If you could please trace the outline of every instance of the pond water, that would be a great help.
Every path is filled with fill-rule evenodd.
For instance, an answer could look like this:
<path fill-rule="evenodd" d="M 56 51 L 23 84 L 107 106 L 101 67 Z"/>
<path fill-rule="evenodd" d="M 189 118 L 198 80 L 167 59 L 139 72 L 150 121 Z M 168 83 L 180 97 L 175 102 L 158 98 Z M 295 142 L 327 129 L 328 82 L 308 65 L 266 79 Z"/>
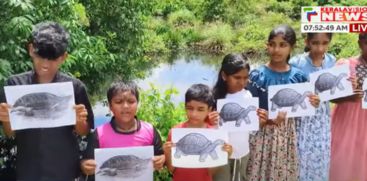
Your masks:
<path fill-rule="evenodd" d="M 167 89 L 172 87 L 176 88 L 179 92 L 178 96 L 173 96 L 172 101 L 176 103 L 184 101 L 184 94 L 189 87 L 193 84 L 198 83 L 202 83 L 207 85 L 211 87 L 215 84 L 222 59 L 222 56 L 194 55 L 186 56 L 188 55 L 182 55 L 167 61 L 160 63 L 156 67 L 151 70 L 149 70 L 149 74 L 143 79 L 136 81 L 138 85 L 141 89 L 146 90 L 150 89 L 150 84 L 152 84 L 159 88 L 162 92 Z M 105 115 L 110 112 L 107 107 L 101 101 L 96 103 L 93 109 L 95 116 L 95 126 L 101 125 L 110 119 Z"/>

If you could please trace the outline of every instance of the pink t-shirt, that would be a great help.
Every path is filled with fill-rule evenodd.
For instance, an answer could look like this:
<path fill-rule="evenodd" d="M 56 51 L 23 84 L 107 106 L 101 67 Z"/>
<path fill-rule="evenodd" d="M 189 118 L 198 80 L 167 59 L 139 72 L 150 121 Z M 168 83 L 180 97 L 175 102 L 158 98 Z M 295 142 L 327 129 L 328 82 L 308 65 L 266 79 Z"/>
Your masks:
<path fill-rule="evenodd" d="M 209 173 L 209 169 L 207 168 L 180 168 L 176 167 L 173 173 L 173 181 L 189 181 L 187 180 L 194 181 L 212 181 L 211 175 Z M 176 127 L 173 128 L 187 128 L 187 121 L 174 126 Z M 167 140 L 167 141 L 171 141 L 171 131 L 173 130 L 170 130 Z M 215 127 L 208 125 L 210 124 L 206 124 L 206 128 L 213 128 Z"/>
<path fill-rule="evenodd" d="M 99 143 L 99 148 L 110 148 L 123 147 L 142 146 L 146 146 L 153 145 L 154 134 L 154 130 L 153 126 L 149 123 L 144 122 L 139 120 L 140 124 L 140 129 L 130 134 L 123 134 L 115 132 L 110 123 L 107 123 L 97 128 Z"/>

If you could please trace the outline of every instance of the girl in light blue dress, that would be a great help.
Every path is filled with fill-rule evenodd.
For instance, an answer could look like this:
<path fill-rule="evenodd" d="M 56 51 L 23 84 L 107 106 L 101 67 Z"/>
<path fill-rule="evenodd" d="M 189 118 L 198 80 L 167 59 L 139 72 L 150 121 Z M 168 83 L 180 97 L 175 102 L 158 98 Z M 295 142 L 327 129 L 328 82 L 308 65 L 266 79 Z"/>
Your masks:
<path fill-rule="evenodd" d="M 329 173 L 331 136 L 330 123 L 330 110 L 329 101 L 325 102 L 321 102 L 319 107 L 316 110 L 316 115 L 297 118 L 296 119 L 297 144 L 299 160 L 299 181 L 327 181 Z M 292 57 L 289 62 L 291 65 L 300 69 L 309 77 L 309 74 L 321 70 L 330 68 L 334 66 L 336 60 L 334 56 L 328 53 L 327 54 L 328 47 L 332 38 L 332 33 L 308 33 L 305 42 L 306 46 L 305 53 Z"/>

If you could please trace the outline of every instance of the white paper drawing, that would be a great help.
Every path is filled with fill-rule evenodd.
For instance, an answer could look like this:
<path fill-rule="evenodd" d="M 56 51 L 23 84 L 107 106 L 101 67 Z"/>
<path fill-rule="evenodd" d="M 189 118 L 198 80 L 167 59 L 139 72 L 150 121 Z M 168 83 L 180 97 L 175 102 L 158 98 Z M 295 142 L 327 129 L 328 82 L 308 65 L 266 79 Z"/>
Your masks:
<path fill-rule="evenodd" d="M 365 78 L 363 84 L 362 89 L 364 93 L 364 96 L 362 100 L 362 107 L 363 109 L 367 109 L 367 78 Z"/>
<path fill-rule="evenodd" d="M 259 105 L 258 98 L 242 98 L 234 99 L 218 99 L 217 104 L 217 108 L 220 116 L 219 123 L 219 128 L 227 130 L 231 132 L 236 131 L 255 131 L 259 129 L 259 119 L 256 111 Z"/>
<path fill-rule="evenodd" d="M 194 128 L 176 128 L 172 130 L 172 142 L 176 144 L 172 149 L 172 164 L 174 167 L 191 168 L 203 168 L 214 167 L 223 165 L 227 164 L 228 160 L 228 153 L 222 150 L 223 144 L 228 141 L 228 136 L 226 131 L 214 129 Z"/>
<path fill-rule="evenodd" d="M 310 83 L 296 83 L 298 84 L 293 84 L 277 85 L 269 86 L 268 97 L 268 109 L 269 119 L 273 119 L 277 117 L 279 111 L 283 111 L 287 112 L 287 116 L 288 118 L 292 117 L 296 117 L 307 116 L 315 115 L 316 111 L 315 107 L 312 106 L 309 100 L 308 95 L 313 94 L 314 86 Z"/>
<path fill-rule="evenodd" d="M 95 158 L 97 165 L 95 177 L 97 181 L 112 181 L 116 180 L 133 181 L 153 181 L 153 164 L 152 160 L 154 152 L 153 150 L 153 146 L 144 146 L 140 147 L 113 148 L 95 149 Z"/>
<path fill-rule="evenodd" d="M 349 96 L 353 94 L 352 82 L 348 80 L 350 73 L 349 66 L 350 65 L 346 64 L 345 65 L 341 65 L 335 66 L 332 68 L 318 71 L 310 74 L 310 82 L 314 85 L 315 89 L 315 93 L 319 95 L 321 101 L 327 101 L 338 98 Z"/>
<path fill-rule="evenodd" d="M 69 125 L 74 125 L 76 122 L 76 114 L 73 107 L 75 104 L 73 87 L 72 82 L 64 82 L 60 83 L 38 84 L 28 85 L 6 86 L 4 88 L 7 102 L 11 107 L 9 111 L 10 122 L 12 130 L 17 130 L 33 128 L 44 128 L 57 127 Z"/>
<path fill-rule="evenodd" d="M 248 154 L 249 152 L 249 132 L 247 131 L 239 131 L 235 132 L 228 132 L 229 138 L 229 144 L 232 145 L 233 151 L 232 155 L 229 157 L 232 159 L 239 159 Z"/>

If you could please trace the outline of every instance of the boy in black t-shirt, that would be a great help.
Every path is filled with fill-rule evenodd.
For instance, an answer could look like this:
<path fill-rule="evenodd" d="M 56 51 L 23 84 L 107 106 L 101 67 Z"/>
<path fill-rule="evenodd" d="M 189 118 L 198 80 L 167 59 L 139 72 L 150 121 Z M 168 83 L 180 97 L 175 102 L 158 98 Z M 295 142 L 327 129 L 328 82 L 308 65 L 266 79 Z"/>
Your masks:
<path fill-rule="evenodd" d="M 59 72 L 59 68 L 68 56 L 66 51 L 69 39 L 69 35 L 63 27 L 56 23 L 52 22 L 43 23 L 37 24 L 32 32 L 32 39 L 28 46 L 28 52 L 33 62 L 33 70 L 31 71 L 12 76 L 6 81 L 5 85 L 23 85 L 72 81 L 74 89 L 76 118 L 76 125 L 51 128 L 43 128 L 29 129 L 13 131 L 10 126 L 8 110 L 11 106 L 6 103 L 5 94 L 0 95 L 0 119 L 3 125 L 4 132 L 8 136 L 15 136 L 17 149 L 16 172 L 17 181 L 70 181 L 75 179 L 79 173 L 79 148 L 76 135 L 85 135 L 89 133 L 91 127 L 93 127 L 93 115 L 91 107 L 84 84 L 79 80 Z"/>

